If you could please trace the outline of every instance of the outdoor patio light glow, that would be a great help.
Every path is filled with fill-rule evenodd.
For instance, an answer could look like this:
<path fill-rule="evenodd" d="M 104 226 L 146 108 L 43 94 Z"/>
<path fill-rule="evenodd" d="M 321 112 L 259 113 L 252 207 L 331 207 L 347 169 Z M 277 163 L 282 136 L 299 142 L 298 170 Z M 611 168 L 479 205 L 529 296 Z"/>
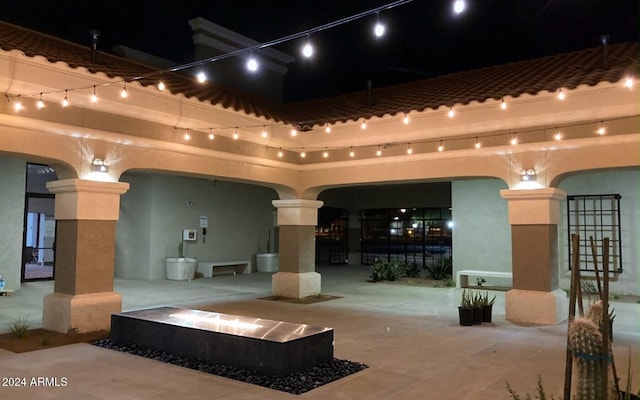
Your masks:
<path fill-rule="evenodd" d="M 331 126 L 328 124 L 326 124 L 325 128 L 325 132 L 327 133 L 331 133 Z"/>
<path fill-rule="evenodd" d="M 323 156 L 324 158 L 328 158 L 329 156 L 329 154 L 327 150 L 325 149 L 324 153 L 323 151 Z"/>
<path fill-rule="evenodd" d="M 438 147 L 438 151 L 441 152 L 445 149 L 444 148 L 442 140 L 441 140 L 439 145 Z"/>
<path fill-rule="evenodd" d="M 263 129 L 261 133 L 262 138 L 266 138 L 268 137 L 268 133 L 265 126 L 263 126 Z"/>
<path fill-rule="evenodd" d="M 409 155 L 413 153 L 413 151 L 411 147 L 411 145 L 409 142 L 407 150 L 407 154 L 409 154 Z"/>
<path fill-rule="evenodd" d="M 364 130 L 367 128 L 367 124 L 365 120 L 363 120 L 363 122 L 361 124 L 361 129 Z"/>
<path fill-rule="evenodd" d="M 215 136 L 213 133 L 211 128 L 210 128 L 208 137 L 210 140 L 214 140 Z"/>
<path fill-rule="evenodd" d="M 350 147 L 350 150 L 349 155 L 351 158 L 355 157 L 355 152 L 354 152 L 352 147 Z"/>
<path fill-rule="evenodd" d="M 507 104 L 505 100 L 504 101 L 504 97 L 501 101 L 500 108 L 503 110 L 507 109 Z"/>
<path fill-rule="evenodd" d="M 246 64 L 246 68 L 251 72 L 255 72 L 258 70 L 259 66 L 259 64 L 255 57 L 252 55 L 251 55 Z"/>
<path fill-rule="evenodd" d="M 120 93 L 120 97 L 122 98 L 126 98 L 128 97 L 128 93 L 126 87 L 126 81 L 123 86 L 123 88 Z"/>
<path fill-rule="evenodd" d="M 239 139 L 239 135 L 237 131 L 237 127 L 233 134 L 233 136 L 232 136 L 234 140 L 238 140 Z"/>
<path fill-rule="evenodd" d="M 283 152 L 281 148 L 279 149 L 277 154 L 278 158 L 282 158 L 283 156 Z"/>
<path fill-rule="evenodd" d="M 481 144 L 476 136 L 475 148 L 478 149 L 482 148 L 481 147 Z"/>
<path fill-rule="evenodd" d="M 43 101 L 42 97 L 42 93 L 40 93 L 40 96 L 38 101 L 37 102 L 37 108 L 40 109 L 44 108 L 45 107 L 45 103 Z"/>
<path fill-rule="evenodd" d="M 465 10 L 466 6 L 466 4 L 464 0 L 455 0 L 453 5 L 453 9 L 456 14 L 460 14 L 461 13 Z"/>
<path fill-rule="evenodd" d="M 453 107 L 451 107 L 448 112 L 448 116 L 451 118 L 453 118 L 455 116 L 455 112 Z"/>
<path fill-rule="evenodd" d="M 291 129 L 290 134 L 292 137 L 296 137 L 298 133 L 296 129 Z"/>
<path fill-rule="evenodd" d="M 378 156 L 381 156 L 382 155 L 382 151 L 380 147 L 380 146 L 379 144 L 376 152 L 377 157 Z"/>
<path fill-rule="evenodd" d="M 189 130 L 188 129 L 184 136 L 184 139 L 188 141 L 189 139 L 190 141 L 191 137 Z"/>
<path fill-rule="evenodd" d="M 378 38 L 383 36 L 385 32 L 385 26 L 380 22 L 379 17 L 379 13 L 376 13 L 376 23 L 374 29 L 374 33 L 377 38 L 378 36 Z"/>
<path fill-rule="evenodd" d="M 558 141 L 562 139 L 562 135 L 559 131 L 557 127 L 555 130 L 555 133 L 554 138 L 557 142 Z"/>
<path fill-rule="evenodd" d="M 96 87 L 94 84 L 93 88 L 93 92 L 90 99 L 93 104 L 94 102 L 94 104 L 98 102 L 98 98 L 96 92 Z"/>
<path fill-rule="evenodd" d="M 601 120 L 600 125 L 597 131 L 597 133 L 600 135 L 604 135 L 606 132 L 606 127 L 605 129 L 604 124 Z"/>
<path fill-rule="evenodd" d="M 101 172 L 105 173 L 108 172 L 108 165 L 106 161 L 102 159 L 97 159 L 97 158 L 92 161 L 91 167 L 91 171 L 94 172 Z"/>
<path fill-rule="evenodd" d="M 563 100 L 567 97 L 566 96 L 562 89 L 559 89 L 558 92 L 557 97 L 559 100 Z"/>
<path fill-rule="evenodd" d="M 405 125 L 409 124 L 410 120 L 408 116 L 409 115 L 404 114 L 406 115 L 403 118 L 403 122 Z"/>
<path fill-rule="evenodd" d="M 625 79 L 624 86 L 630 89 L 633 88 L 634 84 L 634 79 L 630 76 Z"/>
<path fill-rule="evenodd" d="M 200 83 L 204 83 L 207 81 L 207 77 L 205 73 L 203 71 L 199 71 L 196 77 L 198 82 Z"/>
<path fill-rule="evenodd" d="M 62 102 L 62 106 L 64 107 L 68 107 L 69 105 L 69 101 L 67 95 L 67 91 L 65 88 L 65 94 L 64 98 Z"/>
<path fill-rule="evenodd" d="M 535 181 L 536 179 L 536 173 L 534 169 L 525 169 L 527 170 L 522 170 L 520 174 L 521 176 L 521 180 L 524 181 Z"/>
<path fill-rule="evenodd" d="M 306 157 L 306 153 L 303 149 L 302 147 L 302 150 L 300 154 L 301 159 L 302 158 L 305 158 Z"/>
<path fill-rule="evenodd" d="M 162 80 L 160 82 L 159 80 L 158 86 L 157 84 L 158 90 L 163 91 L 165 90 L 166 86 Z"/>
<path fill-rule="evenodd" d="M 312 57 L 313 53 L 313 47 L 311 44 L 309 35 L 307 35 L 307 40 L 305 45 L 303 46 L 302 53 L 304 57 L 308 58 Z"/>
<path fill-rule="evenodd" d="M 518 143 L 518 138 L 516 133 L 514 133 L 510 141 L 511 145 L 517 145 Z"/>
<path fill-rule="evenodd" d="M 14 107 L 15 111 L 20 111 L 24 108 L 21 101 L 20 96 L 19 94 L 14 102 Z"/>

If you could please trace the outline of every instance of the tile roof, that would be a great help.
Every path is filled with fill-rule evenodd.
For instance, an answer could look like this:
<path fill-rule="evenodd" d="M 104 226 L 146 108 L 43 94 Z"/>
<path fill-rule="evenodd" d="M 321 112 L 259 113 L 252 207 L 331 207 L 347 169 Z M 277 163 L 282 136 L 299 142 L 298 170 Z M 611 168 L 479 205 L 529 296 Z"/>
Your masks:
<path fill-rule="evenodd" d="M 603 81 L 618 82 L 629 74 L 640 75 L 640 42 L 607 45 L 607 68 L 604 67 L 604 51 L 600 47 L 440 76 L 397 85 L 350 93 L 338 96 L 282 105 L 272 103 L 213 83 L 202 85 L 195 83 L 191 77 L 178 73 L 164 73 L 163 79 L 172 93 L 181 94 L 227 108 L 280 122 L 297 124 L 303 129 L 334 122 L 356 121 L 361 118 L 379 117 L 414 111 L 435 110 L 442 106 L 448 107 L 493 99 L 498 100 L 506 96 L 517 97 L 523 94 L 534 94 L 544 91 L 555 91 L 560 88 L 573 89 L 581 85 L 593 86 Z M 0 48 L 6 51 L 19 50 L 29 57 L 42 56 L 52 63 L 61 61 L 73 68 L 84 68 L 93 73 L 102 72 L 112 78 L 122 78 L 128 81 L 134 78 L 151 74 L 158 70 L 99 50 L 96 63 L 91 63 L 90 48 L 4 22 L 0 21 Z M 142 85 L 156 85 L 157 76 L 138 79 Z"/>

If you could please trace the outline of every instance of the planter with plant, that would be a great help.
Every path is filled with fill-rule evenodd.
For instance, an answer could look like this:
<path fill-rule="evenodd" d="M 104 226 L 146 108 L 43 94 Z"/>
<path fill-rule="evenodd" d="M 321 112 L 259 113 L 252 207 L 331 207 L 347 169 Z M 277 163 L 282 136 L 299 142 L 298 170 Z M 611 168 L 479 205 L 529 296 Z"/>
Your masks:
<path fill-rule="evenodd" d="M 488 323 L 492 322 L 492 308 L 496 298 L 495 294 L 491 299 L 488 293 L 489 292 L 484 292 L 486 293 L 481 297 L 482 309 L 482 322 L 486 322 Z"/>
<path fill-rule="evenodd" d="M 271 241 L 271 228 L 268 231 L 268 236 L 266 244 L 266 252 L 259 251 L 259 252 L 256 256 L 257 271 L 261 272 L 278 272 L 279 254 L 276 252 L 272 252 Z"/>
<path fill-rule="evenodd" d="M 483 296 L 479 293 L 476 292 L 472 297 L 472 305 L 474 310 L 473 313 L 473 325 L 480 325 L 483 321 Z"/>
<path fill-rule="evenodd" d="M 474 316 L 473 295 L 471 291 L 464 289 L 462 295 L 460 304 L 458 308 L 459 312 L 459 324 L 463 326 L 472 326 L 474 322 Z"/>
<path fill-rule="evenodd" d="M 195 277 L 195 273 L 197 266 L 197 259 L 192 257 L 185 257 L 185 248 L 184 239 L 181 239 L 177 247 L 178 257 L 167 257 L 165 260 L 167 280 L 191 280 Z"/>

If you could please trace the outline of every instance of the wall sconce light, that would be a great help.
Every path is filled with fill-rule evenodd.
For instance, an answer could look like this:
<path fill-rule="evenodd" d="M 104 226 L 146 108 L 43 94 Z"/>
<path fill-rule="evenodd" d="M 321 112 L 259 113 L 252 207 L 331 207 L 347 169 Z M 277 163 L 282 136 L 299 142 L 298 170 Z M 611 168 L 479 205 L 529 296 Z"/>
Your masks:
<path fill-rule="evenodd" d="M 92 162 L 91 168 L 92 172 L 100 172 L 107 173 L 108 171 L 108 166 L 106 161 L 102 159 L 94 159 Z"/>
<path fill-rule="evenodd" d="M 536 173 L 534 169 L 525 169 L 527 170 L 522 170 L 520 174 L 521 176 L 521 180 L 524 182 L 531 181 L 535 181 L 536 179 Z"/>

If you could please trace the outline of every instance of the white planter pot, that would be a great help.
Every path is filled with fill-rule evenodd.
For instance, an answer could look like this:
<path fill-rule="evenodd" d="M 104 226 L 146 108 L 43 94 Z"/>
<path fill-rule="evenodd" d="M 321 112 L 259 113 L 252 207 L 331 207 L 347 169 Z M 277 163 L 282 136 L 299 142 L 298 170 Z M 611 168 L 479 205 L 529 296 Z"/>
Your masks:
<path fill-rule="evenodd" d="M 278 267 L 279 257 L 278 253 L 262 253 L 256 255 L 256 260 L 257 268 L 258 272 L 278 272 Z"/>
<path fill-rule="evenodd" d="M 172 280 L 191 280 L 195 277 L 195 273 L 197 264 L 197 259 L 195 258 L 183 257 L 185 258 L 166 258 L 166 271 L 167 279 Z"/>

